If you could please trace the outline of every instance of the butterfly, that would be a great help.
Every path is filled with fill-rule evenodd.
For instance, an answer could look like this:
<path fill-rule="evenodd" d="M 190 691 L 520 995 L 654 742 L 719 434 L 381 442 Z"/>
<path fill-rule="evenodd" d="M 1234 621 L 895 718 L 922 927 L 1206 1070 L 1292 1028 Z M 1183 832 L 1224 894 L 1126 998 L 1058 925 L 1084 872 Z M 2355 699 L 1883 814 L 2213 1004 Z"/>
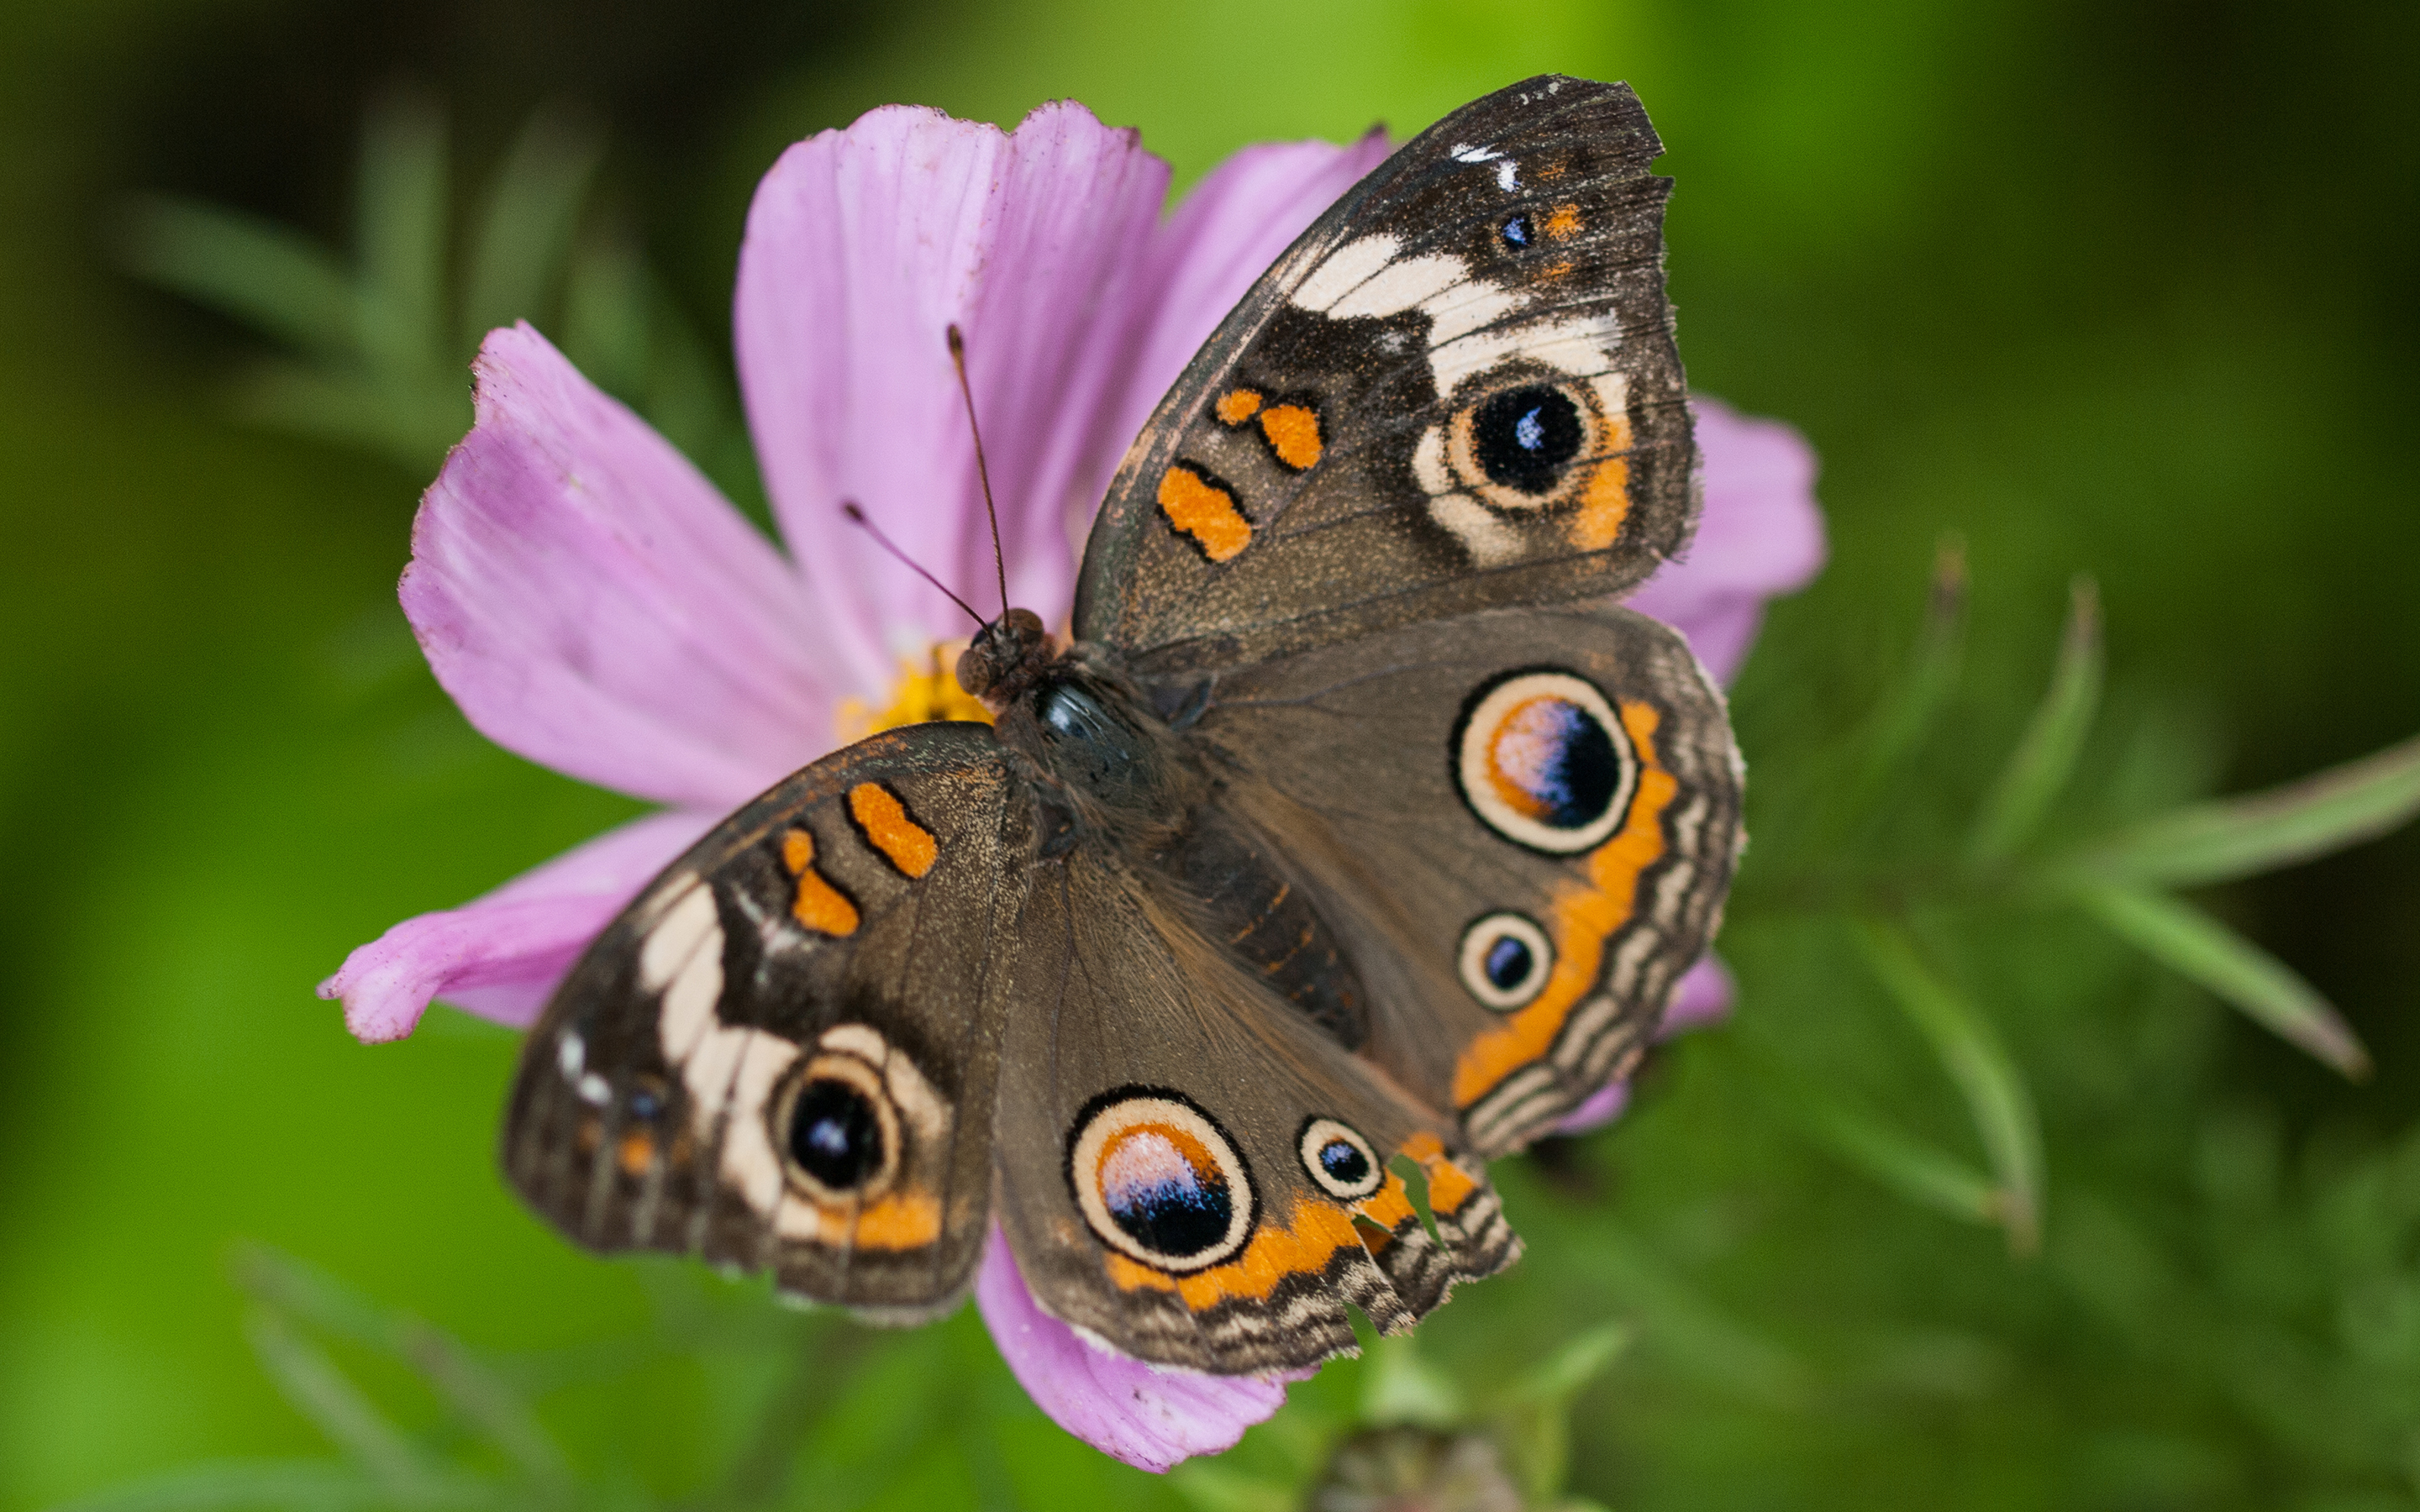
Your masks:
<path fill-rule="evenodd" d="M 898 1322 L 956 1304 L 997 1222 L 1039 1304 L 1110 1350 L 1155 1364 L 1232 1375 L 1304 1367 L 1355 1346 L 1350 1307 L 1393 1333 L 1520 1253 L 1485 1170 L 1637 1065 L 1677 979 L 1709 946 L 1739 850 L 1742 770 L 1720 694 L 1677 634 L 1615 602 L 1687 543 L 1696 517 L 1696 455 L 1662 272 L 1660 142 L 1628 86 L 1543 76 L 1474 101 L 1403 147 L 1325 213 L 1257 283 L 1187 368 L 1120 465 L 1086 546 L 1066 643 L 1021 608 L 984 624 L 955 671 L 995 719 L 895 728 L 817 760 L 727 818 L 644 888 L 568 974 L 526 1042 L 504 1123 L 503 1165 L 534 1209 L 593 1249 L 666 1249 L 772 1274 L 782 1290 Z"/>

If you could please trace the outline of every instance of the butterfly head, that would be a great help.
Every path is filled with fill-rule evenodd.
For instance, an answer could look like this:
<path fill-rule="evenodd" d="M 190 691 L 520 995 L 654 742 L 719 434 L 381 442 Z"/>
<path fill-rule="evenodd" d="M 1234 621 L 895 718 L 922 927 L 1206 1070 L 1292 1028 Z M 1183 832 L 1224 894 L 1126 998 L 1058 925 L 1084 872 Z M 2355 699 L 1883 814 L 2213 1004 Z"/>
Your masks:
<path fill-rule="evenodd" d="M 954 672 L 962 689 L 998 714 L 1030 687 L 1055 656 L 1050 638 L 1042 619 L 1031 610 L 1014 608 L 980 628 L 967 651 L 960 656 Z"/>

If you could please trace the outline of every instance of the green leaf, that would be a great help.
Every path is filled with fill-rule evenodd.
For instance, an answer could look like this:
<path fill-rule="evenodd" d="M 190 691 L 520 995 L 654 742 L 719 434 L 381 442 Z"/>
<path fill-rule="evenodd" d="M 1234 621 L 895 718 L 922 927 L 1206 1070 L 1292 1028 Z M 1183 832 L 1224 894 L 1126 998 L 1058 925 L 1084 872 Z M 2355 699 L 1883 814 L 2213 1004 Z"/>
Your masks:
<path fill-rule="evenodd" d="M 360 167 L 357 254 L 361 269 L 360 347 L 375 373 L 398 388 L 429 378 L 452 364 L 442 314 L 447 185 L 444 123 L 433 103 L 415 94 L 398 93 L 373 109 L 367 118 Z"/>
<path fill-rule="evenodd" d="M 2086 849 L 2065 864 L 2065 869 L 2096 881 L 2187 887 L 2236 879 L 2340 850 L 2394 830 L 2420 811 L 2420 735 L 2375 754 L 2258 794 L 2189 807 L 2133 826 Z"/>
<path fill-rule="evenodd" d="M 1948 533 L 1938 542 L 1923 626 L 1906 673 L 1875 710 L 1863 741 L 1865 748 L 1839 814 L 1852 825 L 1869 811 L 1903 764 L 1925 740 L 1956 687 L 1962 662 L 1967 569 L 1963 538 Z"/>
<path fill-rule="evenodd" d="M 2043 1205 L 2043 1166 L 2038 1119 L 2023 1075 L 1980 1011 L 1948 985 L 1923 961 L 1913 940 L 1895 923 L 1869 918 L 1854 921 L 1854 933 L 1869 964 L 1899 1006 L 1931 1043 L 1935 1055 L 1962 1097 L 1992 1167 L 2003 1204 L 2002 1221 L 2013 1253 L 2030 1254 L 2038 1247 Z"/>
<path fill-rule="evenodd" d="M 2006 1193 L 1988 1177 L 1954 1156 L 1897 1129 L 1882 1119 L 1838 1100 L 1803 1093 L 1807 1099 L 1802 1110 L 1816 1136 L 1845 1162 L 1914 1203 L 1967 1222 L 1995 1226 L 2007 1221 L 2009 1207 Z"/>
<path fill-rule="evenodd" d="M 2371 1069 L 2370 1057 L 2350 1028 L 2317 991 L 2289 967 L 2199 909 L 2169 896 L 2143 888 L 2114 886 L 2084 886 L 2074 889 L 2075 900 L 2114 933 L 2180 974 L 2195 981 L 2352 1080 L 2366 1079 Z"/>
<path fill-rule="evenodd" d="M 2091 579 L 2079 576 L 2071 585 L 2070 612 L 2051 684 L 1978 816 L 1966 853 L 1969 864 L 1982 866 L 2007 858 L 2030 840 L 2071 776 L 2098 707 L 2103 674 L 2103 656 L 2097 589 Z"/>
<path fill-rule="evenodd" d="M 246 322 L 271 337 L 328 359 L 354 353 L 360 316 L 348 272 L 334 255 L 292 230 L 235 212 L 163 196 L 139 196 L 127 202 L 119 218 L 114 248 L 119 265 L 136 276 Z"/>
<path fill-rule="evenodd" d="M 322 1351 L 303 1337 L 281 1313 L 267 1307 L 255 1310 L 246 1329 L 255 1351 L 282 1394 L 334 1444 L 381 1484 L 393 1490 L 411 1492 L 441 1477 L 418 1449 Z"/>
<path fill-rule="evenodd" d="M 1403 1425 L 1441 1429 L 1454 1426 L 1464 1415 L 1466 1405 L 1459 1386 L 1421 1358 L 1411 1336 L 1379 1337 L 1368 1350 L 1363 1374 L 1361 1417 L 1366 1424 L 1382 1427 Z"/>
<path fill-rule="evenodd" d="M 1502 1405 L 1545 1404 L 1559 1411 L 1635 1341 L 1636 1330 L 1625 1322 L 1610 1322 L 1578 1334 L 1508 1385 L 1497 1397 Z"/>
<path fill-rule="evenodd" d="M 468 1478 L 455 1478 L 406 1491 L 380 1483 L 351 1464 L 309 1461 L 204 1463 L 101 1492 L 52 1509 L 55 1512 L 450 1512 L 508 1507 L 511 1502 L 500 1489 Z"/>
<path fill-rule="evenodd" d="M 489 330 L 524 318 L 541 319 L 543 302 L 561 271 L 603 147 L 602 133 L 583 118 L 562 109 L 540 109 L 527 122 L 489 191 L 484 214 L 473 251 L 463 313 L 468 348 L 474 349 Z"/>

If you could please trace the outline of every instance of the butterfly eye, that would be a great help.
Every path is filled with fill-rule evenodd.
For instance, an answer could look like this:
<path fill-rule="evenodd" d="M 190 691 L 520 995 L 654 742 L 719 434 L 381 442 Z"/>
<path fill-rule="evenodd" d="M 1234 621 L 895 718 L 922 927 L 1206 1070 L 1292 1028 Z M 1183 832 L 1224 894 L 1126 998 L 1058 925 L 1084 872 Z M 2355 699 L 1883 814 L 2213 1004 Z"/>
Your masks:
<path fill-rule="evenodd" d="M 1542 670 L 1511 673 L 1481 687 L 1469 702 L 1455 735 L 1454 771 L 1463 798 L 1476 815 L 1499 836 L 1553 855 L 1573 855 L 1591 849 L 1610 836 L 1626 815 L 1637 780 L 1638 763 L 1626 732 L 1606 699 L 1592 684 L 1570 672 Z"/>
<path fill-rule="evenodd" d="M 1539 924 L 1518 913 L 1504 912 L 1489 915 L 1474 922 L 1465 931 L 1459 952 L 1459 975 L 1466 990 L 1482 1005 L 1501 1012 L 1523 1007 L 1541 994 L 1549 978 L 1554 960 L 1553 946 Z"/>
<path fill-rule="evenodd" d="M 1252 1228 L 1256 1196 L 1239 1150 L 1206 1112 L 1180 1094 L 1158 1088 L 1124 1088 L 1095 1100 L 1078 1119 L 1070 1139 L 1068 1177 L 1078 1205 L 1094 1232 L 1110 1246 L 1158 1270 L 1180 1273 L 1197 1271 L 1227 1259 L 1242 1248 Z"/>
<path fill-rule="evenodd" d="M 783 1103 L 776 1120 L 779 1145 L 795 1178 L 816 1200 L 830 1202 L 869 1196 L 886 1187 L 899 1162 L 899 1116 L 876 1069 L 853 1056 L 826 1054 L 814 1057 Z"/>
<path fill-rule="evenodd" d="M 1298 1137 L 1298 1151 L 1305 1170 L 1321 1188 L 1338 1198 L 1356 1202 L 1373 1195 L 1384 1182 L 1384 1167 L 1367 1140 L 1354 1129 L 1333 1119 L 1315 1118 L 1307 1121 Z"/>

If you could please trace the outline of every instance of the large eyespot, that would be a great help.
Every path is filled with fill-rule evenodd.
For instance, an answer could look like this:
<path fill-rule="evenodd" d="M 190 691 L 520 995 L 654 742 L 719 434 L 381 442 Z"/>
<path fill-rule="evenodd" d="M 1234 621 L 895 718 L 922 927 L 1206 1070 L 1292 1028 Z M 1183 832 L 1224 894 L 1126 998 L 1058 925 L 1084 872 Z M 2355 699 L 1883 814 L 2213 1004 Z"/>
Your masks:
<path fill-rule="evenodd" d="M 1623 821 L 1637 780 L 1637 756 L 1609 702 L 1591 683 L 1566 671 L 1540 670 L 1511 672 L 1482 687 L 1469 702 L 1454 735 L 1454 779 L 1466 804 L 1490 828 L 1514 842 L 1553 855 L 1574 855 L 1597 846 Z"/>
<path fill-rule="evenodd" d="M 1558 503 L 1570 497 L 1591 470 L 1578 463 L 1597 454 L 1606 428 L 1596 413 L 1593 397 L 1582 384 L 1535 382 L 1493 393 L 1457 412 L 1450 423 L 1447 451 L 1449 462 L 1460 484 L 1498 511 L 1528 512 Z"/>
<path fill-rule="evenodd" d="M 776 1102 L 772 1129 L 790 1178 L 817 1201 L 830 1203 L 866 1198 L 887 1189 L 897 1171 L 901 1150 L 899 1113 L 878 1069 L 854 1055 L 827 1053 L 815 1055 Z"/>
<path fill-rule="evenodd" d="M 1370 1144 L 1360 1134 L 1337 1119 L 1314 1117 L 1305 1123 L 1298 1137 L 1298 1153 L 1305 1170 L 1321 1189 L 1344 1201 L 1357 1201 L 1375 1194 L 1385 1180 L 1385 1169 Z"/>
<path fill-rule="evenodd" d="M 1503 1012 L 1518 1009 L 1536 997 L 1547 982 L 1554 961 L 1553 946 L 1539 924 L 1518 913 L 1501 912 L 1483 917 L 1467 927 L 1462 937 L 1458 964 L 1460 977 L 1466 989 L 1484 1006 Z"/>
<path fill-rule="evenodd" d="M 1208 1114 L 1181 1094 L 1161 1088 L 1126 1088 L 1094 1100 L 1071 1130 L 1067 1175 L 1078 1207 L 1096 1234 L 1113 1248 L 1157 1270 L 1184 1273 L 1218 1264 L 1243 1249 L 1255 1218 L 1255 1196 L 1240 1151 Z"/>

